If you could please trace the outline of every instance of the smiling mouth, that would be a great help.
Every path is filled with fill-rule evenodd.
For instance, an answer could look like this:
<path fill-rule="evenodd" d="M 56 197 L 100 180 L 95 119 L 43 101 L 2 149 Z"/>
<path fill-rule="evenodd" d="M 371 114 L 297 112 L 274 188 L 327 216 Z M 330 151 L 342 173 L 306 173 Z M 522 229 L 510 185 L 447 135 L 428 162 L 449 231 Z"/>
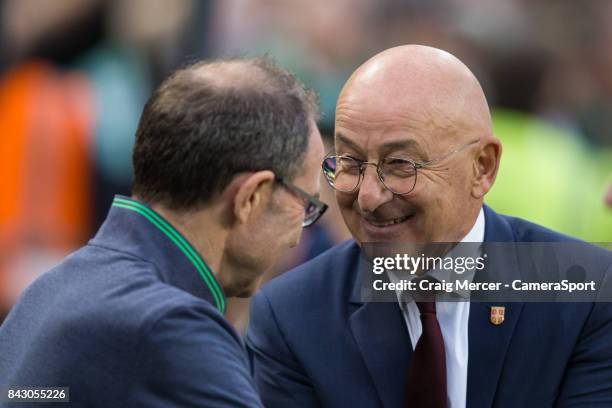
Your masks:
<path fill-rule="evenodd" d="M 380 221 L 368 219 L 366 221 L 370 224 L 376 227 L 381 228 L 382 228 L 402 223 L 414 216 L 414 214 L 409 215 L 397 218 L 390 220 Z"/>

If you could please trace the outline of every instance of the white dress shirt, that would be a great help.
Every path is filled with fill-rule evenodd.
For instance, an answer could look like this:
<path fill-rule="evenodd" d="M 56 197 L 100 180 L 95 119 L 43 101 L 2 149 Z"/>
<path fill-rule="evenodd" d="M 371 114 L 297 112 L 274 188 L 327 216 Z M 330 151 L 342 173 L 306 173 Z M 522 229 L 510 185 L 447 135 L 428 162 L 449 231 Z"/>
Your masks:
<path fill-rule="evenodd" d="M 470 301 L 444 302 L 436 302 L 436 311 L 438 320 L 444 340 L 447 377 L 448 408 L 465 408 L 467 392 L 468 356 L 468 326 L 470 307 Z M 399 304 L 407 326 L 412 345 L 414 349 L 422 332 L 422 327 L 420 319 L 420 313 L 414 299 L 407 302 L 402 301 L 401 292 L 397 292 Z M 481 209 L 474 226 L 460 242 L 484 242 L 485 219 L 483 210 Z M 390 274 L 391 280 L 397 279 Z M 430 274 L 435 277 L 435 273 Z"/>

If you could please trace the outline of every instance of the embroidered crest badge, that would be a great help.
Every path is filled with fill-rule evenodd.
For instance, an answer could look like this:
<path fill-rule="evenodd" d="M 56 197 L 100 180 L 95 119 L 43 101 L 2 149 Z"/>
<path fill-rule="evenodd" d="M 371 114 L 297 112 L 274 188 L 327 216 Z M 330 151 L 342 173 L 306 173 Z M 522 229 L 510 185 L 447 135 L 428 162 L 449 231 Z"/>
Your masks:
<path fill-rule="evenodd" d="M 490 322 L 494 325 L 500 325 L 504 322 L 505 316 L 505 307 L 503 306 L 492 306 L 490 312 Z"/>

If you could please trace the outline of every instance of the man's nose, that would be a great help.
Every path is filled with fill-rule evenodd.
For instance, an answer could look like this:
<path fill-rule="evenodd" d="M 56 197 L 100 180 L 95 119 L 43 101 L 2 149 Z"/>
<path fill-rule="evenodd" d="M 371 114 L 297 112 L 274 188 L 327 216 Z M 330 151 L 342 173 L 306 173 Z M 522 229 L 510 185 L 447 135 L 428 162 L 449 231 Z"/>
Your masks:
<path fill-rule="evenodd" d="M 358 193 L 358 203 L 361 210 L 365 212 L 373 212 L 380 206 L 393 199 L 393 193 L 384 186 L 377 174 L 376 169 L 372 166 L 368 166 L 364 169 L 363 178 Z"/>

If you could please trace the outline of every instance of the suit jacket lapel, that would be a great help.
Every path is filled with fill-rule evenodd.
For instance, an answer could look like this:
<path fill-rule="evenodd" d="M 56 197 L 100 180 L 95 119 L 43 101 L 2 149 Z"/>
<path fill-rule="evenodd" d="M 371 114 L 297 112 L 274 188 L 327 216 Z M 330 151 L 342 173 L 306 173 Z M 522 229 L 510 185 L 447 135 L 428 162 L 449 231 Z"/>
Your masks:
<path fill-rule="evenodd" d="M 355 312 L 350 318 L 350 326 L 359 349 L 377 390 L 383 407 L 402 407 L 407 374 L 412 354 L 412 347 L 399 305 L 395 303 L 366 303 Z"/>
<path fill-rule="evenodd" d="M 469 343 L 469 354 L 467 392 L 467 407 L 492 407 L 507 350 L 515 327 L 523 307 L 523 303 L 498 303 L 480 302 L 470 304 L 470 312 L 468 333 Z M 505 322 L 497 327 L 489 322 L 491 306 L 505 306 Z"/>
<path fill-rule="evenodd" d="M 352 290 L 350 302 L 353 312 L 349 318 L 350 327 L 362 357 L 377 391 L 383 407 L 397 407 L 403 404 L 406 379 L 412 353 L 412 347 L 400 307 L 397 302 L 374 302 L 362 303 L 361 298 L 361 273 L 364 269 L 364 265 L 360 265 Z"/>
<path fill-rule="evenodd" d="M 471 302 L 468 328 L 469 352 L 467 391 L 467 407 L 492 407 L 506 355 L 513 333 L 524 305 L 518 302 Z M 489 256 L 485 269 L 475 275 L 474 282 L 504 282 L 503 275 L 509 271 L 517 270 L 518 266 L 516 255 L 511 249 L 486 247 L 488 242 L 514 242 L 514 237 L 511 227 L 499 216 L 485 206 L 486 224 L 484 250 Z M 505 318 L 503 323 L 499 325 L 493 325 L 490 321 L 491 307 L 500 306 L 505 307 Z"/>

